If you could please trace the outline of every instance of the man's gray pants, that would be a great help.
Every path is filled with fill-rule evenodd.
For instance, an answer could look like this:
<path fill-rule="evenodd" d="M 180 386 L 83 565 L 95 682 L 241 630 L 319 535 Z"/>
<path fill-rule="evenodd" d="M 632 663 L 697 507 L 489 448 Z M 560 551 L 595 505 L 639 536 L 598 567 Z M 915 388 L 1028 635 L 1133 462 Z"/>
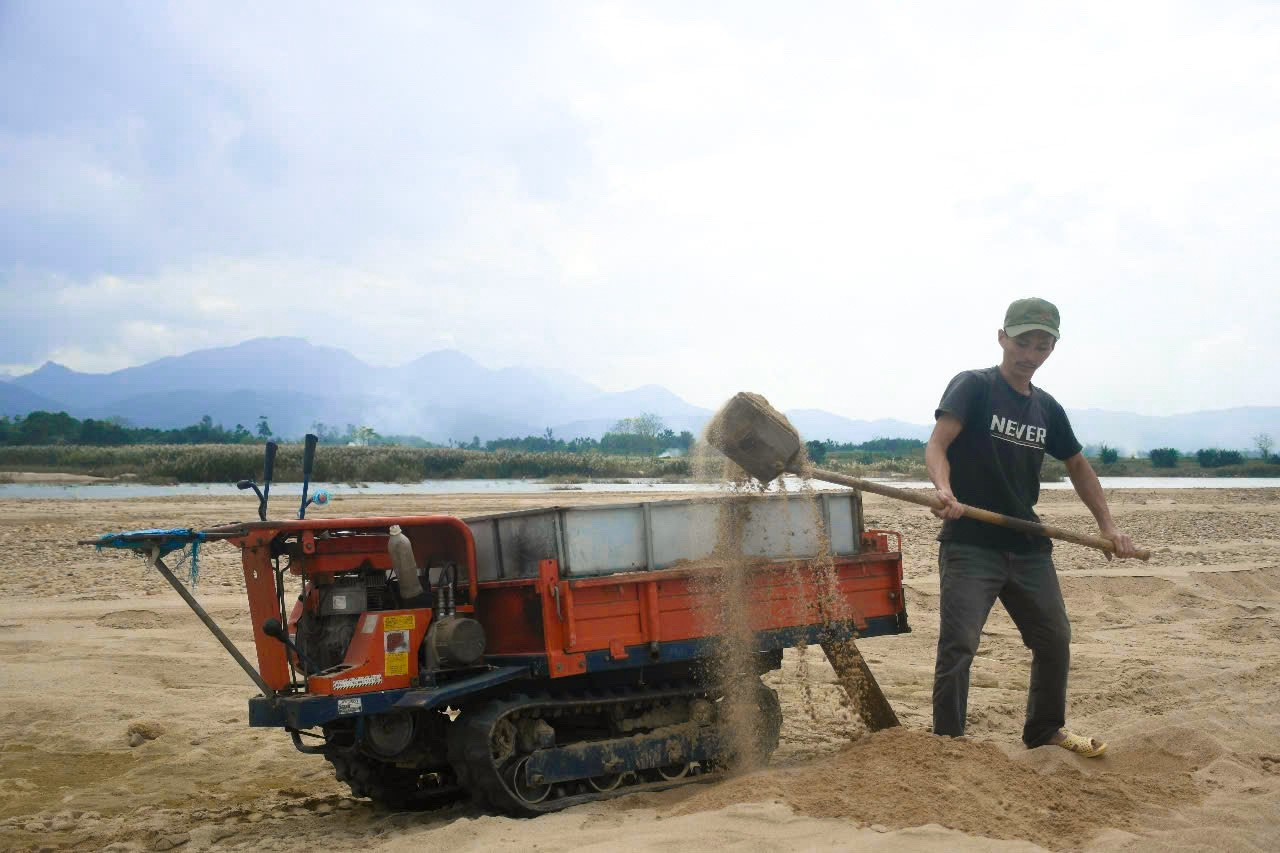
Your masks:
<path fill-rule="evenodd" d="M 971 662 L 977 651 L 982 628 L 997 597 L 1021 632 L 1024 645 L 1032 651 L 1029 695 L 1022 739 L 1029 748 L 1046 744 L 1064 724 L 1070 653 L 1070 626 L 1050 551 L 1018 553 L 953 542 L 941 542 L 939 554 L 940 586 L 940 622 L 933 694 L 934 733 L 956 737 L 964 734 Z"/>

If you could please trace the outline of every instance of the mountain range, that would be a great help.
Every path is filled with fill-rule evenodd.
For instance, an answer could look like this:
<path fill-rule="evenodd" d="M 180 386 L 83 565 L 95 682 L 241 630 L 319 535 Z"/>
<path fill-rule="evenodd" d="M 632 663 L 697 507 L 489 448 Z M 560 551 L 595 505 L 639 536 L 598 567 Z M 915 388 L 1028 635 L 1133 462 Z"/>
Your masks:
<path fill-rule="evenodd" d="M 122 417 L 133 425 L 172 428 L 196 423 L 206 414 L 228 427 L 239 423 L 251 428 L 263 414 L 278 435 L 299 437 L 318 421 L 340 428 L 348 424 L 367 425 L 384 434 L 416 435 L 439 443 L 541 434 L 549 427 L 558 438 L 598 437 L 621 419 L 645 413 L 657 414 L 671 430 L 699 432 L 712 413 L 655 384 L 615 393 L 602 390 L 564 370 L 522 367 L 489 369 L 457 350 L 439 350 L 397 367 L 373 367 L 340 348 L 312 344 L 298 337 L 255 338 L 232 346 L 200 350 L 104 374 L 82 373 L 50 361 L 27 375 L 0 379 L 0 415 L 12 417 L 37 410 L 64 411 L 78 418 Z M 1087 444 L 1106 443 L 1127 453 L 1168 445 L 1187 452 L 1206 447 L 1252 449 L 1254 437 L 1264 432 L 1280 439 L 1280 407 L 1245 407 L 1157 417 L 1090 409 L 1068 410 L 1079 439 Z M 818 409 L 795 409 L 785 413 L 805 437 L 858 443 L 879 437 L 926 439 L 932 426 L 890 419 L 856 420 Z"/>

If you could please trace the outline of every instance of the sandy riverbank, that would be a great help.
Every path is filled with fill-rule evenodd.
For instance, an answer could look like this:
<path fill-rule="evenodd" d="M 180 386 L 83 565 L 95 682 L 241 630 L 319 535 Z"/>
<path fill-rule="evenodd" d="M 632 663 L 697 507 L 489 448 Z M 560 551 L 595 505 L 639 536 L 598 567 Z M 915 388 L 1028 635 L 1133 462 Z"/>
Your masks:
<path fill-rule="evenodd" d="M 115 479 L 82 474 L 51 472 L 0 471 L 0 483 L 7 483 L 41 485 L 87 485 L 119 482 L 123 479 L 127 480 L 133 477 L 128 477 Z"/>
<path fill-rule="evenodd" d="M 280 850 L 322 845 L 332 849 L 416 850 L 733 848 L 740 849 L 1168 849 L 1274 849 L 1280 841 L 1280 490 L 1117 491 L 1111 497 L 1119 522 L 1155 553 L 1150 564 L 1112 563 L 1085 549 L 1061 544 L 1056 552 L 1074 628 L 1071 724 L 1110 740 L 1110 757 L 1091 763 L 1052 748 L 1027 752 L 1018 743 L 1029 656 L 999 606 L 989 624 L 973 674 L 969 739 L 943 742 L 926 734 L 937 613 L 936 521 L 920 508 L 867 496 L 867 525 L 903 531 L 912 635 L 863 641 L 863 648 L 906 728 L 867 737 L 839 700 L 830 668 L 814 655 L 807 668 L 817 700 L 806 714 L 795 653 L 770 681 L 781 693 L 786 719 L 781 746 L 768 770 L 657 795 L 638 795 L 524 822 L 484 814 L 464 804 L 428 814 L 392 814 L 346 796 L 322 759 L 297 753 L 283 734 L 245 726 L 245 702 L 254 688 L 164 582 L 131 557 L 74 546 L 73 541 L 102 531 L 160 525 L 202 526 L 253 515 L 253 502 L 242 497 L 90 501 L 0 500 L 0 848 L 231 849 Z M 652 499 L 653 494 L 567 494 L 343 497 L 323 513 L 448 512 L 466 515 L 541 505 Z M 238 642 L 249 645 L 237 550 L 211 546 L 202 553 L 199 595 Z M 1040 509 L 1048 522 L 1090 530 L 1089 514 L 1070 493 L 1046 492 Z"/>

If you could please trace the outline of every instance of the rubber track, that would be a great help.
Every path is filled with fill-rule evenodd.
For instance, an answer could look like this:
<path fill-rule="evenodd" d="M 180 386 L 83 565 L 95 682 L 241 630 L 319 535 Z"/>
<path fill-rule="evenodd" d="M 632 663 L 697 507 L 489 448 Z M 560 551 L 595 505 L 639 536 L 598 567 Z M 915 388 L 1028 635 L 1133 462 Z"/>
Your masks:
<path fill-rule="evenodd" d="M 708 773 L 671 780 L 662 780 L 621 786 L 609 791 L 588 791 L 531 804 L 515 795 L 504 780 L 491 755 L 491 738 L 494 728 L 501 719 L 515 712 L 536 709 L 598 708 L 613 704 L 635 704 L 637 712 L 662 700 L 707 698 L 715 701 L 705 688 L 688 682 L 668 687 L 586 692 L 565 696 L 554 696 L 548 693 L 532 695 L 518 694 L 507 698 L 493 700 L 477 708 L 466 710 L 459 719 L 460 729 L 450 732 L 449 757 L 460 786 L 468 790 L 478 805 L 516 816 L 533 816 L 556 811 L 582 803 L 603 800 L 638 792 L 663 790 L 718 778 L 719 773 Z M 774 724 L 770 753 L 776 745 L 776 737 L 781 718 L 776 696 L 772 690 L 760 684 L 761 700 L 769 705 L 763 709 Z"/>
<path fill-rule="evenodd" d="M 325 757 L 333 766 L 336 780 L 347 784 L 356 797 L 365 797 L 394 810 L 426 810 L 442 807 L 465 797 L 467 793 L 462 785 L 457 784 L 428 789 L 416 789 L 417 778 L 426 771 L 401 768 L 359 754 L 331 753 Z"/>

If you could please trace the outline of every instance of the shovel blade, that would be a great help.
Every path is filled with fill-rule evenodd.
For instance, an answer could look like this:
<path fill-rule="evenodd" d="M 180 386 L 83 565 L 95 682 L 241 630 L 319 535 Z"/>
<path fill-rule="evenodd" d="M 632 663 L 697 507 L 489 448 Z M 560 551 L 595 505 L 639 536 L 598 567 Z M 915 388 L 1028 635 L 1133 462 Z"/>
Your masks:
<path fill-rule="evenodd" d="M 724 405 L 714 417 L 707 431 L 708 441 L 749 474 L 765 484 L 792 468 L 801 458 L 801 442 L 798 433 L 785 417 L 771 406 L 763 396 L 740 391 Z"/>

